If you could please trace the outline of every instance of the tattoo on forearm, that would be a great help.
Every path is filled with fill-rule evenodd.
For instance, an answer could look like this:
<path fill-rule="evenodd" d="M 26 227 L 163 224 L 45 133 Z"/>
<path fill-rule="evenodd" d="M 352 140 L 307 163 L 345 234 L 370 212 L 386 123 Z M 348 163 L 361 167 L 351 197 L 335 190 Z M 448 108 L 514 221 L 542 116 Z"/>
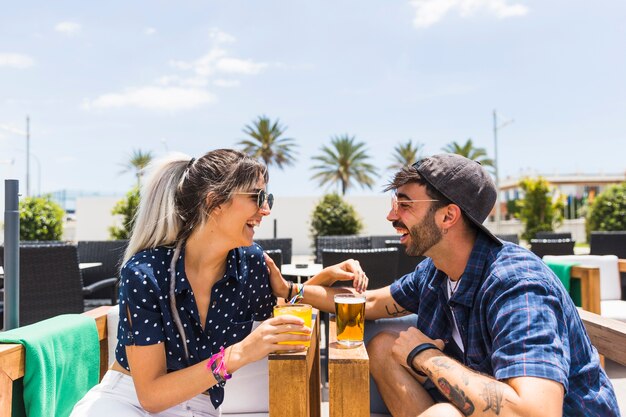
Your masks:
<path fill-rule="evenodd" d="M 438 388 L 464 415 L 468 416 L 473 414 L 475 408 L 472 402 L 466 395 L 463 390 L 456 385 L 453 388 L 451 385 L 445 378 L 439 378 L 437 381 Z"/>
<path fill-rule="evenodd" d="M 397 317 L 401 316 L 406 315 L 407 311 L 408 310 L 402 309 L 400 309 L 395 303 L 391 305 L 395 311 L 392 311 L 388 305 L 385 306 L 386 311 L 389 316 L 393 317 Z"/>
<path fill-rule="evenodd" d="M 492 410 L 496 415 L 499 415 L 503 407 L 503 393 L 497 382 L 493 381 L 495 382 L 483 383 L 484 387 L 481 396 L 486 403 L 486 407 L 482 411 Z"/>
<path fill-rule="evenodd" d="M 465 385 L 468 386 L 469 384 L 469 377 L 470 375 L 466 372 L 462 372 L 461 377 L 462 380 Z"/>

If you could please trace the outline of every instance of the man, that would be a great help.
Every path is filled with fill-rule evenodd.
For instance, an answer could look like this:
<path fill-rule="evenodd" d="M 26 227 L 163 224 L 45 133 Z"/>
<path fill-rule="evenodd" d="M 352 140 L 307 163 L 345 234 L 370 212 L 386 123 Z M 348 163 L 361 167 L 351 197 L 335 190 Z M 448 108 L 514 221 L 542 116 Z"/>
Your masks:
<path fill-rule="evenodd" d="M 482 225 L 496 202 L 496 189 L 489 175 L 480 164 L 458 155 L 445 154 L 429 157 L 397 173 L 387 190 L 393 191 L 392 206 L 387 218 L 402 236 L 401 241 L 409 255 L 429 257 L 420 263 L 414 273 L 406 275 L 388 287 L 367 292 L 366 317 L 372 319 L 417 313 L 417 325 L 399 334 L 382 332 L 369 342 L 370 369 L 385 403 L 394 416 L 461 416 L 465 415 L 534 416 L 619 416 L 619 411 L 612 385 L 600 365 L 597 351 L 592 346 L 570 297 L 554 275 L 539 258 L 517 245 L 501 242 Z M 326 310 L 332 310 L 329 300 L 336 289 L 311 286 L 306 289 L 305 300 Z"/>

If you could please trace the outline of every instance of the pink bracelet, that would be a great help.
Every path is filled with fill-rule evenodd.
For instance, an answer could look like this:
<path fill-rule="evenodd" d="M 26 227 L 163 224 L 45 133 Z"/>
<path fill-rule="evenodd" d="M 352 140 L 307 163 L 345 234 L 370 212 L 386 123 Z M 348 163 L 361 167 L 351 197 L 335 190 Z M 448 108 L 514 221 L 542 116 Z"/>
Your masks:
<path fill-rule="evenodd" d="M 206 368 L 212 372 L 215 378 L 219 385 L 223 387 L 228 379 L 229 379 L 233 376 L 227 372 L 226 365 L 224 359 L 224 355 L 225 353 L 223 345 L 219 352 L 215 354 L 210 357 L 207 363 Z"/>

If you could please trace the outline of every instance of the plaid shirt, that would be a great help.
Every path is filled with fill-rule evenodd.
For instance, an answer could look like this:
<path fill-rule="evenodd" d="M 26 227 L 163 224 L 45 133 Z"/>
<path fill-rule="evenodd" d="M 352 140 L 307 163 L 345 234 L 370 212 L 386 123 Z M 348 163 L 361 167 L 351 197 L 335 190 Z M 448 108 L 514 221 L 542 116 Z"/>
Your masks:
<path fill-rule="evenodd" d="M 446 348 L 446 353 L 472 369 L 493 376 L 499 380 L 524 376 L 544 378 L 559 382 L 565 389 L 563 416 L 619 416 L 619 410 L 613 388 L 606 374 L 599 364 L 598 352 L 591 344 L 582 322 L 570 297 L 558 279 L 544 263 L 532 253 L 516 245 L 505 242 L 501 247 L 480 232 L 457 289 L 448 301 L 447 297 L 445 272 L 437 270 L 430 258 L 421 262 L 415 272 L 406 275 L 392 284 L 390 293 L 400 306 L 417 314 L 417 328 L 431 338 L 452 342 L 452 309 L 465 349 L 464 353 Z"/>

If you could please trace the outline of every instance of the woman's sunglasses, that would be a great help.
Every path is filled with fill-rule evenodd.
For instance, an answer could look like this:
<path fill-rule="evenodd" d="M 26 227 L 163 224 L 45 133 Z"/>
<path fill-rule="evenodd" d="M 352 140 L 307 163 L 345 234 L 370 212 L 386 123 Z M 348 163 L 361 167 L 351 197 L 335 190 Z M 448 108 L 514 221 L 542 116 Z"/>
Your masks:
<path fill-rule="evenodd" d="M 263 208 L 266 201 L 270 210 L 272 209 L 274 201 L 274 197 L 272 193 L 267 194 L 264 190 L 260 190 L 257 192 L 238 192 L 234 194 L 243 195 L 257 195 L 257 204 L 259 209 Z"/>

